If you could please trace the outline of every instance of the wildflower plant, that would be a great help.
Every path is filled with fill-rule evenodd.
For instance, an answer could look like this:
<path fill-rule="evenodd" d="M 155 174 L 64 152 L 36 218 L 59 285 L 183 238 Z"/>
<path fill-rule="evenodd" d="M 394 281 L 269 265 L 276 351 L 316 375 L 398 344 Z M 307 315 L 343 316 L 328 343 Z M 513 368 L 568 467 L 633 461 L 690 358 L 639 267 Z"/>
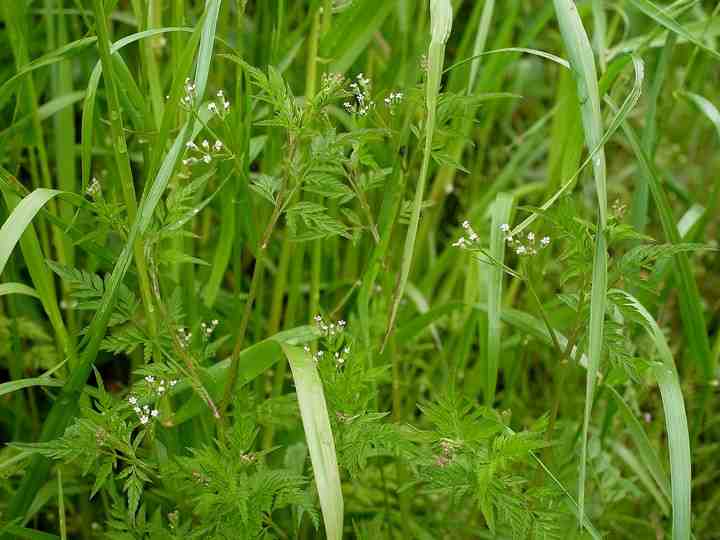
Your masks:
<path fill-rule="evenodd" d="M 90 540 L 497 538 L 540 540 L 594 538 L 711 538 L 716 534 L 713 443 L 717 439 L 718 339 L 717 202 L 718 192 L 716 38 L 719 9 L 706 2 L 677 2 L 662 11 L 656 1 L 575 2 L 374 2 L 370 0 L 302 2 L 170 2 L 55 1 L 35 10 L 30 2 L 0 2 L 0 248 L 0 437 L 0 539 L 57 537 Z"/>

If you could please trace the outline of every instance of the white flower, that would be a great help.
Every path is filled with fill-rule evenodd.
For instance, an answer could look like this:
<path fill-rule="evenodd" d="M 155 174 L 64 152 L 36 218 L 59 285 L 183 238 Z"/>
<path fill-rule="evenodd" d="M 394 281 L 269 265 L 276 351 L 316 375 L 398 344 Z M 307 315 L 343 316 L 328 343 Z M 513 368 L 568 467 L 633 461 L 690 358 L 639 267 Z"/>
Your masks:
<path fill-rule="evenodd" d="M 533 232 L 529 232 L 527 235 L 527 237 L 528 241 L 533 242 L 535 239 L 535 235 Z"/>
<path fill-rule="evenodd" d="M 144 377 L 145 381 L 149 383 L 153 383 L 155 380 L 154 376 L 150 375 Z"/>
<path fill-rule="evenodd" d="M 462 248 L 465 247 L 466 243 L 466 239 L 464 237 L 460 237 L 457 241 L 452 244 L 453 247 L 458 247 Z"/>
<path fill-rule="evenodd" d="M 209 141 L 206 139 L 204 139 L 201 144 L 202 144 L 203 148 L 207 149 L 205 150 L 209 149 Z"/>
<path fill-rule="evenodd" d="M 542 238 L 540 242 L 543 246 L 545 246 L 549 245 L 550 241 L 550 237 L 546 236 Z"/>
<path fill-rule="evenodd" d="M 466 220 L 462 222 L 462 227 L 467 230 L 468 229 L 470 228 L 470 222 L 467 220 Z"/>
<path fill-rule="evenodd" d="M 518 247 L 516 251 L 517 255 L 523 255 L 527 253 L 527 251 L 526 247 L 521 245 L 521 246 Z"/>
<path fill-rule="evenodd" d="M 217 106 L 215 102 L 210 102 L 208 105 L 208 111 L 213 114 L 217 114 L 218 111 Z"/>
<path fill-rule="evenodd" d="M 153 417 L 157 417 L 159 415 L 159 411 L 157 409 L 153 409 L 151 412 L 151 416 Z"/>
<path fill-rule="evenodd" d="M 212 159 L 210 155 L 208 154 L 207 154 L 203 156 L 202 160 L 206 163 L 210 163 Z"/>
<path fill-rule="evenodd" d="M 145 415 L 141 415 L 140 417 L 140 421 L 143 425 L 148 423 L 149 419 L 149 417 Z"/>
<path fill-rule="evenodd" d="M 87 188 L 86 193 L 89 197 L 95 198 L 100 195 L 102 190 L 100 182 L 98 181 L 96 177 L 93 177 L 90 183 Z"/>
<path fill-rule="evenodd" d="M 137 399 L 135 396 L 131 396 L 128 398 L 128 402 L 132 405 L 136 405 L 138 400 Z"/>
<path fill-rule="evenodd" d="M 224 100 L 223 103 L 223 107 L 225 111 L 229 110 L 230 106 L 230 102 L 226 100 Z"/>
<path fill-rule="evenodd" d="M 509 224 L 505 223 L 500 225 L 500 230 L 505 233 L 509 232 L 510 228 Z"/>
<path fill-rule="evenodd" d="M 198 149 L 196 144 L 192 141 L 188 141 L 186 144 L 186 148 L 189 149 L 196 150 Z"/>
<path fill-rule="evenodd" d="M 158 394 L 162 395 L 165 391 L 167 389 L 163 386 L 159 386 L 158 389 Z"/>
<path fill-rule="evenodd" d="M 173 387 L 177 384 L 178 381 L 174 379 L 170 381 L 170 386 Z"/>
<path fill-rule="evenodd" d="M 218 152 L 223 149 L 223 144 L 220 140 L 216 140 L 213 146 L 214 151 Z"/>

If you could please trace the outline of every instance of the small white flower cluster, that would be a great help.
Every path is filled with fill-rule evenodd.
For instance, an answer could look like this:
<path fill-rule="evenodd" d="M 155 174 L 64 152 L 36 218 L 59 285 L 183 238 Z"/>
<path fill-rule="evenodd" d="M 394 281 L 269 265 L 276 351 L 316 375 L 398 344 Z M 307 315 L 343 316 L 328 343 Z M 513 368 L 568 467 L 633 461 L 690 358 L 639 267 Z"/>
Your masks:
<path fill-rule="evenodd" d="M 338 368 L 341 367 L 346 362 L 346 357 L 350 352 L 350 346 L 345 346 L 340 350 L 335 352 L 331 355 Z M 325 351 L 319 350 L 312 355 L 313 359 L 316 363 L 322 360 L 325 356 Z M 312 351 L 308 345 L 304 346 L 304 352 L 309 353 Z"/>
<path fill-rule="evenodd" d="M 218 115 L 221 119 L 225 117 L 230 108 L 230 102 L 226 98 L 223 90 L 219 90 L 216 94 L 216 100 L 209 103 L 207 107 L 209 112 L 212 114 Z"/>
<path fill-rule="evenodd" d="M 536 235 L 532 232 L 527 233 L 525 240 L 518 237 L 513 237 L 510 233 L 510 228 L 509 224 L 501 224 L 500 229 L 505 235 L 505 242 L 512 247 L 518 256 L 533 256 L 538 253 L 538 249 L 542 249 L 550 245 L 550 236 L 544 236 L 538 241 L 536 241 Z"/>
<path fill-rule="evenodd" d="M 184 85 L 185 95 L 181 99 L 181 105 L 189 110 L 193 107 L 196 95 L 196 83 L 189 78 L 186 78 Z"/>
<path fill-rule="evenodd" d="M 240 458 L 244 463 L 249 464 L 255 463 L 257 461 L 257 457 L 255 453 L 242 453 L 244 454 L 240 454 Z"/>
<path fill-rule="evenodd" d="M 364 77 L 363 73 L 359 73 L 356 78 L 356 82 L 350 83 L 350 87 L 354 100 L 352 101 L 346 101 L 342 104 L 348 113 L 360 116 L 366 116 L 375 106 L 375 102 L 371 99 L 370 92 L 370 87 L 371 83 L 370 79 Z"/>
<path fill-rule="evenodd" d="M 133 407 L 133 409 L 138 416 L 138 417 L 142 425 L 147 425 L 151 418 L 155 418 L 159 416 L 159 411 L 156 409 L 152 409 L 147 404 L 141 407 L 138 403 L 138 399 L 134 396 L 129 396 L 128 401 Z"/>
<path fill-rule="evenodd" d="M 334 336 L 340 333 L 344 330 L 346 325 L 346 321 L 340 320 L 336 323 L 327 323 L 323 320 L 322 316 L 318 314 L 314 318 L 314 320 L 324 336 Z"/>
<path fill-rule="evenodd" d="M 321 86 L 324 91 L 328 93 L 333 93 L 342 87 L 345 81 L 345 77 L 339 73 L 323 73 L 321 79 Z"/>
<path fill-rule="evenodd" d="M 210 338 L 220 322 L 216 318 L 209 323 L 202 322 L 200 325 L 201 330 L 203 339 L 210 339 Z"/>
<path fill-rule="evenodd" d="M 101 194 L 101 186 L 99 182 L 96 177 L 93 177 L 90 183 L 87 188 L 86 193 L 88 196 L 94 199 Z"/>
<path fill-rule="evenodd" d="M 318 314 L 313 318 L 323 338 L 326 350 L 319 350 L 312 355 L 316 363 L 325 358 L 331 358 L 338 369 L 344 365 L 350 352 L 350 347 L 344 332 L 346 328 L 346 321 L 340 320 L 336 323 L 324 320 L 322 316 Z M 308 353 L 312 352 L 309 346 L 305 346 L 304 350 Z"/>
<path fill-rule="evenodd" d="M 143 378 L 150 392 L 142 391 L 143 401 L 153 401 L 162 397 L 168 390 L 176 385 L 178 381 L 175 379 L 170 380 L 158 379 L 152 375 L 148 375 Z M 139 397 L 131 394 L 128 398 L 128 402 L 136 413 L 141 424 L 146 425 L 150 420 L 158 417 L 160 413 L 157 409 L 148 405 L 140 405 L 141 401 Z"/>
<path fill-rule="evenodd" d="M 453 247 L 465 248 L 469 247 L 474 244 L 478 241 L 479 237 L 472 227 L 469 221 L 465 220 L 462 224 L 462 227 L 465 231 L 467 235 L 467 239 L 465 236 L 460 237 L 457 241 L 452 244 Z"/>
<path fill-rule="evenodd" d="M 168 381 L 161 379 L 156 382 L 156 377 L 149 375 L 144 378 L 147 383 L 152 387 L 157 394 L 158 397 L 162 397 L 168 388 L 173 388 L 178 382 L 175 378 Z"/>
<path fill-rule="evenodd" d="M 192 333 L 186 331 L 184 327 L 180 327 L 177 331 L 178 337 L 179 342 L 182 349 L 187 349 L 190 344 L 192 337 Z"/>
<path fill-rule="evenodd" d="M 186 144 L 186 151 L 190 155 L 182 160 L 183 165 L 192 165 L 199 162 L 203 162 L 207 164 L 211 163 L 214 154 L 222 153 L 224 146 L 221 141 L 217 140 L 211 145 L 207 139 L 204 139 L 199 146 L 193 141 L 188 141 Z"/>
<path fill-rule="evenodd" d="M 394 113 L 394 107 L 398 105 L 403 101 L 404 97 L 403 93 L 399 92 L 391 92 L 384 100 L 385 105 L 389 110 L 391 115 L 395 114 Z"/>

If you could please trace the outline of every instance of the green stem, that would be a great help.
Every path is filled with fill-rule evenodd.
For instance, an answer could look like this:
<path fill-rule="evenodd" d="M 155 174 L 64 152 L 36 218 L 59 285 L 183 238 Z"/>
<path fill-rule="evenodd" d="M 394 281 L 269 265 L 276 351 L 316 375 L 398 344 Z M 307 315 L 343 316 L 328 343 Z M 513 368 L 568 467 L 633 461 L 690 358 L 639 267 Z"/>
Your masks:
<path fill-rule="evenodd" d="M 128 222 L 134 223 L 137 212 L 137 205 L 133 178 L 124 131 L 119 97 L 114 78 L 114 69 L 110 49 L 110 39 L 104 7 L 102 0 L 93 0 L 93 8 L 95 16 L 102 67 L 107 93 L 113 151 L 120 178 L 121 187 L 124 201 L 127 210 Z M 151 335 L 155 336 L 157 332 L 157 321 L 152 300 L 151 287 L 144 255 L 144 248 L 141 240 L 137 240 L 134 244 L 133 248 L 142 301 L 148 321 Z"/>

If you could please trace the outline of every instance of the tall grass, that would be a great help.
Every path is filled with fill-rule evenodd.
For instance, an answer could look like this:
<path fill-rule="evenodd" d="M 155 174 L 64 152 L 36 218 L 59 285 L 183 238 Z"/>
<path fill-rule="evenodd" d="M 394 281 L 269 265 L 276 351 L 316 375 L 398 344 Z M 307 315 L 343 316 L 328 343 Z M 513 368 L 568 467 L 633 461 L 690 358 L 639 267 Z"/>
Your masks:
<path fill-rule="evenodd" d="M 718 357 L 717 209 L 720 203 L 718 81 L 720 9 L 708 2 L 525 0 L 314 0 L 298 2 L 112 0 L 0 2 L 0 435 L 0 538 L 674 538 L 715 538 L 715 526 Z"/>

